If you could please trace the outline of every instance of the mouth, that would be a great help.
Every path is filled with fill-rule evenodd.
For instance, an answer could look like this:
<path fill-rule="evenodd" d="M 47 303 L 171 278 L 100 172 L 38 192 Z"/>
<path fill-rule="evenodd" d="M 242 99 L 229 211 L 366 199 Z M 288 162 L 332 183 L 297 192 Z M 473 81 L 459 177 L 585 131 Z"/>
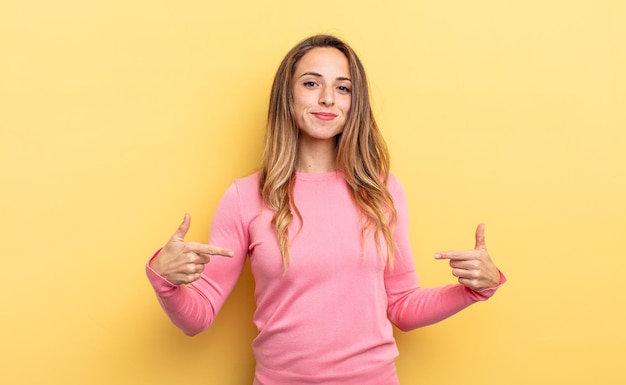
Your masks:
<path fill-rule="evenodd" d="M 315 117 L 321 120 L 328 121 L 333 120 L 337 115 L 332 113 L 318 112 L 314 112 L 316 113 L 312 113 Z"/>

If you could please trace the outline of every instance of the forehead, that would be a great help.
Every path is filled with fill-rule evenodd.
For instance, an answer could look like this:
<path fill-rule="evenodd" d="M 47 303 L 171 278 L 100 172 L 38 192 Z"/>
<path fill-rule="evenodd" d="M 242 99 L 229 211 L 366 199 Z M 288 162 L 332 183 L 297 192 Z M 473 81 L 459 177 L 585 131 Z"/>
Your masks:
<path fill-rule="evenodd" d="M 338 49 L 331 47 L 316 47 L 307 52 L 298 62 L 296 66 L 294 75 L 298 76 L 307 72 L 315 72 L 325 76 L 340 77 L 349 77 L 350 73 L 350 69 L 347 57 Z"/>

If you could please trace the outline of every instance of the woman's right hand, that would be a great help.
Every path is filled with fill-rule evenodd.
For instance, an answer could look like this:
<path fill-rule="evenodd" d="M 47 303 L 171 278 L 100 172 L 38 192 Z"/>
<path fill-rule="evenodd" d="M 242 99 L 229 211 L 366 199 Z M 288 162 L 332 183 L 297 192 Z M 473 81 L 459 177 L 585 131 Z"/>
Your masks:
<path fill-rule="evenodd" d="M 219 255 L 229 257 L 233 257 L 233 251 L 228 249 L 212 245 L 193 242 L 185 242 L 184 238 L 190 227 L 190 218 L 189 214 L 185 214 L 184 219 L 182 223 L 171 238 L 157 255 L 153 259 L 150 263 L 150 267 L 157 273 L 175 285 L 189 284 L 199 279 L 207 263 L 209 263 L 211 255 Z"/>

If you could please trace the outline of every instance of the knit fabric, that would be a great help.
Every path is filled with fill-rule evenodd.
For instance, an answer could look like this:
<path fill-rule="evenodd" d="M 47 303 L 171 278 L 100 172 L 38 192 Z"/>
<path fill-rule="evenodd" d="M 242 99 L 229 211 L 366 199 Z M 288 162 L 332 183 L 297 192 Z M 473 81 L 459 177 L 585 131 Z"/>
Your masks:
<path fill-rule="evenodd" d="M 255 385 L 280 385 L 289 384 L 398 385 L 394 362 L 398 352 L 393 336 L 392 323 L 402 330 L 409 330 L 437 322 L 478 301 L 486 300 L 494 294 L 497 288 L 477 292 L 458 284 L 432 288 L 421 288 L 418 282 L 409 241 L 407 205 L 404 191 L 399 181 L 391 174 L 388 184 L 399 217 L 394 230 L 395 262 L 393 271 L 386 265 L 372 234 L 368 232 L 364 242 L 361 234 L 363 219 L 358 208 L 351 198 L 348 187 L 341 172 L 319 174 L 297 173 L 293 199 L 302 217 L 302 222 L 295 216 L 289 227 L 290 241 L 290 261 L 288 269 L 284 269 L 275 232 L 271 226 L 272 212 L 263 205 L 258 190 L 258 173 L 235 181 L 223 196 L 214 215 L 209 243 L 234 250 L 234 258 L 213 257 L 200 279 L 190 285 L 174 286 L 147 266 L 147 273 L 161 305 L 174 324 L 187 334 L 196 334 L 210 326 L 235 284 L 248 256 L 255 281 L 256 312 L 253 318 L 259 332 L 252 345 L 256 359 Z M 387 250 L 381 236 L 383 254 Z M 501 284 L 506 280 L 501 274 Z"/>

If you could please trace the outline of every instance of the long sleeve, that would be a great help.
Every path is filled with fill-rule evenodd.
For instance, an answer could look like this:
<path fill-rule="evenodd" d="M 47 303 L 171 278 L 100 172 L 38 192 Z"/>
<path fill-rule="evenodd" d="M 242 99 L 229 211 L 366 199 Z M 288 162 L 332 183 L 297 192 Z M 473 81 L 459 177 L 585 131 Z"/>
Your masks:
<path fill-rule="evenodd" d="M 406 331 L 438 322 L 458 312 L 476 302 L 486 300 L 492 296 L 500 285 L 507 280 L 500 272 L 500 284 L 496 287 L 483 290 L 478 292 L 459 284 L 428 288 L 421 288 L 416 273 L 409 239 L 408 226 L 408 209 L 404 191 L 399 181 L 391 176 L 389 183 L 389 189 L 392 194 L 398 215 L 398 220 L 394 234 L 394 240 L 396 244 L 396 254 L 394 270 L 387 269 L 385 273 L 385 285 L 388 301 L 388 318 L 400 329 Z"/>
<path fill-rule="evenodd" d="M 155 291 L 159 302 L 171 321 L 187 335 L 194 335 L 204 330 L 210 326 L 239 278 L 244 265 L 248 249 L 248 234 L 241 217 L 240 198 L 235 183 L 227 189 L 215 211 L 209 243 L 228 248 L 234 251 L 234 257 L 213 256 L 207 265 L 200 279 L 189 285 L 174 285 L 158 274 L 147 263 L 146 270 L 147 276 Z"/>

